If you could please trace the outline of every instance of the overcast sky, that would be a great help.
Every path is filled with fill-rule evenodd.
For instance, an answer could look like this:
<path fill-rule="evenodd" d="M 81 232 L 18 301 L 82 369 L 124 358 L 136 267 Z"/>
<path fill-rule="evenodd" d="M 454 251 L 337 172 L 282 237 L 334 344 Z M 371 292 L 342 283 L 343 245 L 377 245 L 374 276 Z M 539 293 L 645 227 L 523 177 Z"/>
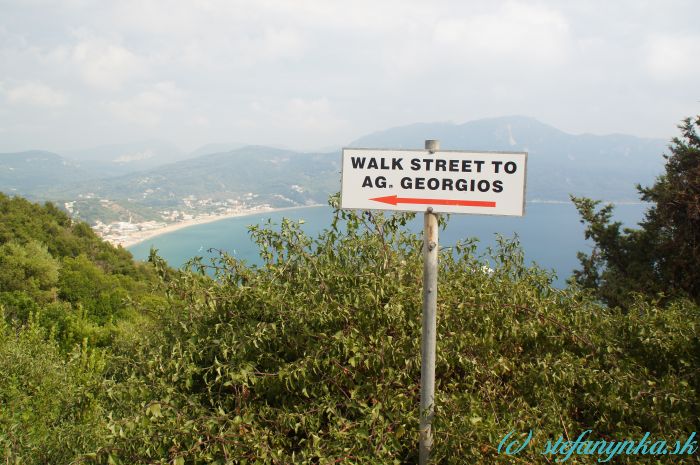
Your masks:
<path fill-rule="evenodd" d="M 0 0 L 0 152 L 38 148 L 56 151 L 155 138 L 189 151 L 205 143 L 236 142 L 282 145 L 300 149 L 341 146 L 366 133 L 414 122 L 450 121 L 458 123 L 491 116 L 528 115 L 571 133 L 626 133 L 640 136 L 671 138 L 680 119 L 700 113 L 700 0 L 518 1 L 298 0 L 104 1 L 72 0 Z"/>

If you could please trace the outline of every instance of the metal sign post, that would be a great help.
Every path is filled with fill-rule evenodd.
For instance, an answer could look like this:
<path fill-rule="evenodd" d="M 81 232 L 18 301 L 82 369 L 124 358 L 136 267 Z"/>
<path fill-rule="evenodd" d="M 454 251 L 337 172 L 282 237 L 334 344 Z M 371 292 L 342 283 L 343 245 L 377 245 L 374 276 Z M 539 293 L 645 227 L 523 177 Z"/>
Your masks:
<path fill-rule="evenodd" d="M 423 277 L 423 311 L 422 316 L 419 463 L 423 465 L 428 464 L 433 441 L 432 428 L 435 400 L 436 335 L 437 280 L 438 270 L 438 213 L 474 214 L 516 216 L 524 216 L 527 153 L 521 152 L 440 151 L 438 140 L 425 140 L 425 150 L 407 150 L 352 148 L 343 149 L 342 170 L 341 209 L 371 209 L 424 212 Z"/>
<path fill-rule="evenodd" d="M 421 344 L 421 379 L 420 402 L 420 415 L 419 464 L 424 465 L 428 463 L 433 442 L 432 431 L 432 422 L 434 415 L 434 400 L 436 349 L 436 320 L 437 298 L 438 256 L 438 214 L 433 212 L 432 206 L 428 208 L 424 214 L 423 277 L 422 339 Z M 425 140 L 425 148 L 432 154 L 439 149 L 439 142 L 435 140 Z"/>

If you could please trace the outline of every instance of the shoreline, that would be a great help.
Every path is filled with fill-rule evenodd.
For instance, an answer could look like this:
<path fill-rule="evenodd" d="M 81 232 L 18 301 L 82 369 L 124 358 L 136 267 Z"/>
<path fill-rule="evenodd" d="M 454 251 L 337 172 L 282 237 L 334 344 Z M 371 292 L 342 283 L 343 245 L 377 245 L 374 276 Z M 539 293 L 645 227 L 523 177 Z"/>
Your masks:
<path fill-rule="evenodd" d="M 206 215 L 191 219 L 169 224 L 163 227 L 142 231 L 138 231 L 125 236 L 125 240 L 112 242 L 113 245 L 125 248 L 131 247 L 161 235 L 170 233 L 193 226 L 210 223 L 231 218 L 250 216 L 267 213 L 273 213 L 300 209 L 305 208 L 314 208 L 326 206 L 321 204 L 299 206 L 278 208 L 251 209 L 233 213 L 229 213 L 221 215 Z"/>
<path fill-rule="evenodd" d="M 236 212 L 216 215 L 216 214 L 205 215 L 191 219 L 168 224 L 158 228 L 132 232 L 123 236 L 123 240 L 106 240 L 116 246 L 120 246 L 124 248 L 132 247 L 155 237 L 173 232 L 193 226 L 211 223 L 231 218 L 250 216 L 266 213 L 273 213 L 308 208 L 315 208 L 328 206 L 324 204 L 307 205 L 278 208 L 253 208 Z M 536 204 L 566 204 L 571 203 L 566 201 L 546 200 L 539 199 L 527 201 L 527 203 Z M 636 204 L 642 204 L 645 202 L 620 201 L 622 202 L 609 202 L 621 205 Z"/>

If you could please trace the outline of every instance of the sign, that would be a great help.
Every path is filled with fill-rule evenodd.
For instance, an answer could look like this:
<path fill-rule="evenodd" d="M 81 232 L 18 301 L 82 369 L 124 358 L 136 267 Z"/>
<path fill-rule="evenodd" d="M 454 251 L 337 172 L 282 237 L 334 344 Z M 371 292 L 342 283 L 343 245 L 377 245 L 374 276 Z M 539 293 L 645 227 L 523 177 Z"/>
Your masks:
<path fill-rule="evenodd" d="M 437 151 L 433 153 L 426 150 L 348 149 L 343 149 L 341 200 L 341 209 L 368 209 L 411 211 L 426 211 L 430 206 L 434 212 L 518 216 L 524 216 L 525 188 L 527 152 L 495 152 Z"/>

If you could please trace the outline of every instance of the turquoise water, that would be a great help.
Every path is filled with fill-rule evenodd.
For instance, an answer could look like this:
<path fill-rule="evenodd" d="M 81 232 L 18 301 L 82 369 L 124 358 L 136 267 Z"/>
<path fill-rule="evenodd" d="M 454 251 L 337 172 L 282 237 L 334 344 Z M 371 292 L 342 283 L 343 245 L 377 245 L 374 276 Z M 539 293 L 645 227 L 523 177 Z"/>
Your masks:
<path fill-rule="evenodd" d="M 509 238 L 517 234 L 523 247 L 527 263 L 534 262 L 546 269 L 554 270 L 558 277 L 557 284 L 563 286 L 571 271 L 578 267 L 577 251 L 590 252 L 592 246 L 583 239 L 584 226 L 580 223 L 578 214 L 572 204 L 548 204 L 538 203 L 527 205 L 525 217 L 508 217 L 452 215 L 446 230 L 439 233 L 441 246 L 452 246 L 457 240 L 472 237 L 480 238 L 481 250 L 494 245 L 497 232 Z M 152 247 L 158 249 L 158 253 L 172 266 L 179 267 L 194 256 L 212 256 L 207 250 L 211 248 L 223 250 L 250 263 L 260 263 L 255 244 L 251 241 L 248 232 L 248 225 L 261 224 L 269 218 L 278 224 L 283 217 L 295 220 L 305 219 L 303 228 L 307 234 L 314 235 L 329 226 L 333 211 L 328 207 L 309 207 L 295 210 L 224 219 L 216 222 L 193 226 L 153 238 L 128 248 L 137 259 L 145 261 Z M 615 209 L 615 220 L 622 222 L 625 226 L 634 227 L 643 217 L 646 205 L 636 204 L 632 205 L 618 205 Z M 411 229 L 417 232 L 422 230 L 422 214 L 409 225 Z"/>

